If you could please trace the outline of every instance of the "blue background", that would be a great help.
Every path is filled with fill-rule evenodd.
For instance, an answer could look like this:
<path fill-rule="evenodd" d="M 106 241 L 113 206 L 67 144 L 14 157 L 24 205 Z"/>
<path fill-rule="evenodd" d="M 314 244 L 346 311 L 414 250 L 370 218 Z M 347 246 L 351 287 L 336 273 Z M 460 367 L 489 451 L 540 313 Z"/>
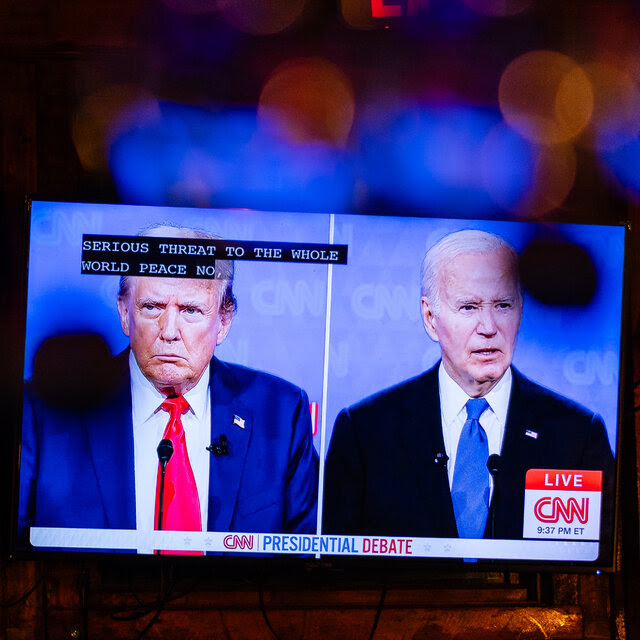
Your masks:
<path fill-rule="evenodd" d="M 478 228 L 497 233 L 521 251 L 540 229 L 539 225 L 525 223 L 335 215 L 335 242 L 349 245 L 348 266 L 333 265 L 327 393 L 325 454 L 335 416 L 343 407 L 425 370 L 440 358 L 439 346 L 425 334 L 420 315 L 420 267 L 425 251 L 447 233 L 464 228 Z M 68 203 L 32 202 L 25 364 L 25 378 L 30 376 L 35 350 L 46 337 L 66 333 L 97 333 L 103 337 L 115 355 L 129 343 L 121 331 L 116 308 L 118 276 L 80 275 L 82 233 L 134 235 L 149 225 L 158 223 L 205 229 L 226 239 L 329 243 L 330 215 Z M 595 264 L 599 283 L 590 304 L 582 306 L 548 306 L 525 294 L 523 318 L 513 362 L 528 377 L 602 414 L 615 452 L 618 400 L 624 228 L 558 224 L 553 229 L 586 250 Z M 322 402 L 328 266 L 321 265 L 236 261 L 235 291 L 239 307 L 228 338 L 215 350 L 219 358 L 271 372 L 304 387 L 312 401 Z M 316 448 L 321 449 L 320 434 L 316 435 Z"/>
<path fill-rule="evenodd" d="M 335 243 L 349 242 L 349 266 L 339 275 L 335 267 L 331 339 L 334 351 L 344 355 L 332 362 L 328 393 L 330 399 L 328 413 L 331 418 L 344 406 L 424 371 L 440 359 L 440 347 L 426 335 L 420 313 L 420 268 L 425 252 L 446 234 L 460 229 L 477 228 L 503 236 L 519 253 L 543 226 L 527 223 L 358 216 L 336 216 Z M 590 304 L 583 306 L 551 306 L 538 302 L 525 291 L 522 322 L 512 363 L 523 373 L 537 382 L 577 401 L 602 415 L 615 452 L 618 400 L 620 333 L 624 244 L 624 228 L 575 225 L 544 225 L 544 233 L 554 231 L 585 249 L 593 260 L 598 276 L 598 285 Z"/>

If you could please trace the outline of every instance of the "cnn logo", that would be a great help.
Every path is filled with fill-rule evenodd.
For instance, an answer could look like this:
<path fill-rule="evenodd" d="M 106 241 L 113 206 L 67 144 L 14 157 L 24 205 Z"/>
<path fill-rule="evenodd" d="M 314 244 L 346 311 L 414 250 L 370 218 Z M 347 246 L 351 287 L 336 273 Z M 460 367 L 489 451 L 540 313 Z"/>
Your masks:
<path fill-rule="evenodd" d="M 233 550 L 243 550 L 247 549 L 252 550 L 254 545 L 254 535 L 243 535 L 231 534 L 224 537 L 223 544 L 226 549 Z"/>
<path fill-rule="evenodd" d="M 567 523 L 572 523 L 576 517 L 581 524 L 585 524 L 588 520 L 589 508 L 589 498 L 582 498 L 579 500 L 570 496 L 565 503 L 560 497 L 543 497 L 536 502 L 534 508 L 534 512 L 537 519 L 542 522 L 549 523 L 557 523 L 561 517 Z"/>

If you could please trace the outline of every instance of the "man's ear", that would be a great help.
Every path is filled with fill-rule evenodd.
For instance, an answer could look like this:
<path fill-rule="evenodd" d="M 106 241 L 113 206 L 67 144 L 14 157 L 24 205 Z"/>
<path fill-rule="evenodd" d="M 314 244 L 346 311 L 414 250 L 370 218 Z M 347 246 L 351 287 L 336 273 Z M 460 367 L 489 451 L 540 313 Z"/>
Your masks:
<path fill-rule="evenodd" d="M 216 346 L 222 343 L 226 337 L 230 329 L 231 324 L 233 317 L 233 312 L 223 312 L 220 317 L 221 321 L 220 327 L 218 331 Z"/>
<path fill-rule="evenodd" d="M 429 301 L 426 296 L 422 296 L 421 301 L 421 311 L 424 327 L 430 337 L 437 342 L 439 341 L 437 330 L 437 318 L 435 314 L 433 306 Z"/>
<path fill-rule="evenodd" d="M 119 295 L 117 304 L 121 325 L 122 331 L 126 336 L 130 336 L 129 323 L 129 311 L 127 302 L 126 297 L 120 296 Z"/>

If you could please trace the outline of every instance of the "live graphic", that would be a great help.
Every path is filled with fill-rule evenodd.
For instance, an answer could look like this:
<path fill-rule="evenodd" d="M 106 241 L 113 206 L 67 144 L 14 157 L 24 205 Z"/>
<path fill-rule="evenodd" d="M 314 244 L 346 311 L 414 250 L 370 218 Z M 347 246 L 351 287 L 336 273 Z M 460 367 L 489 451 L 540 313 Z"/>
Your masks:
<path fill-rule="evenodd" d="M 602 471 L 532 469 L 527 472 L 525 484 L 525 496 L 523 538 L 532 538 L 576 540 L 598 540 L 600 533 L 601 500 L 602 492 Z"/>

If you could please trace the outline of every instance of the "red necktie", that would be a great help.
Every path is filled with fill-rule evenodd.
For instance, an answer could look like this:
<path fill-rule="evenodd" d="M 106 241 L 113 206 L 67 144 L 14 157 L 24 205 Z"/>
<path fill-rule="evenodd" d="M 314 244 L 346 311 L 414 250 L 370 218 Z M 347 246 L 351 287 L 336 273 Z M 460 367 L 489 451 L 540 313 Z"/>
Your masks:
<path fill-rule="evenodd" d="M 201 521 L 200 504 L 195 479 L 188 455 L 184 430 L 180 416 L 189 409 L 189 405 L 183 396 L 166 399 L 160 407 L 169 412 L 170 416 L 163 438 L 171 440 L 173 445 L 173 454 L 166 465 L 163 504 L 163 529 L 177 531 L 201 531 Z M 160 482 L 161 474 L 159 462 L 157 482 L 154 520 L 156 530 L 157 525 L 160 495 Z M 201 552 L 168 552 L 163 553 L 196 554 L 200 556 Z"/>

